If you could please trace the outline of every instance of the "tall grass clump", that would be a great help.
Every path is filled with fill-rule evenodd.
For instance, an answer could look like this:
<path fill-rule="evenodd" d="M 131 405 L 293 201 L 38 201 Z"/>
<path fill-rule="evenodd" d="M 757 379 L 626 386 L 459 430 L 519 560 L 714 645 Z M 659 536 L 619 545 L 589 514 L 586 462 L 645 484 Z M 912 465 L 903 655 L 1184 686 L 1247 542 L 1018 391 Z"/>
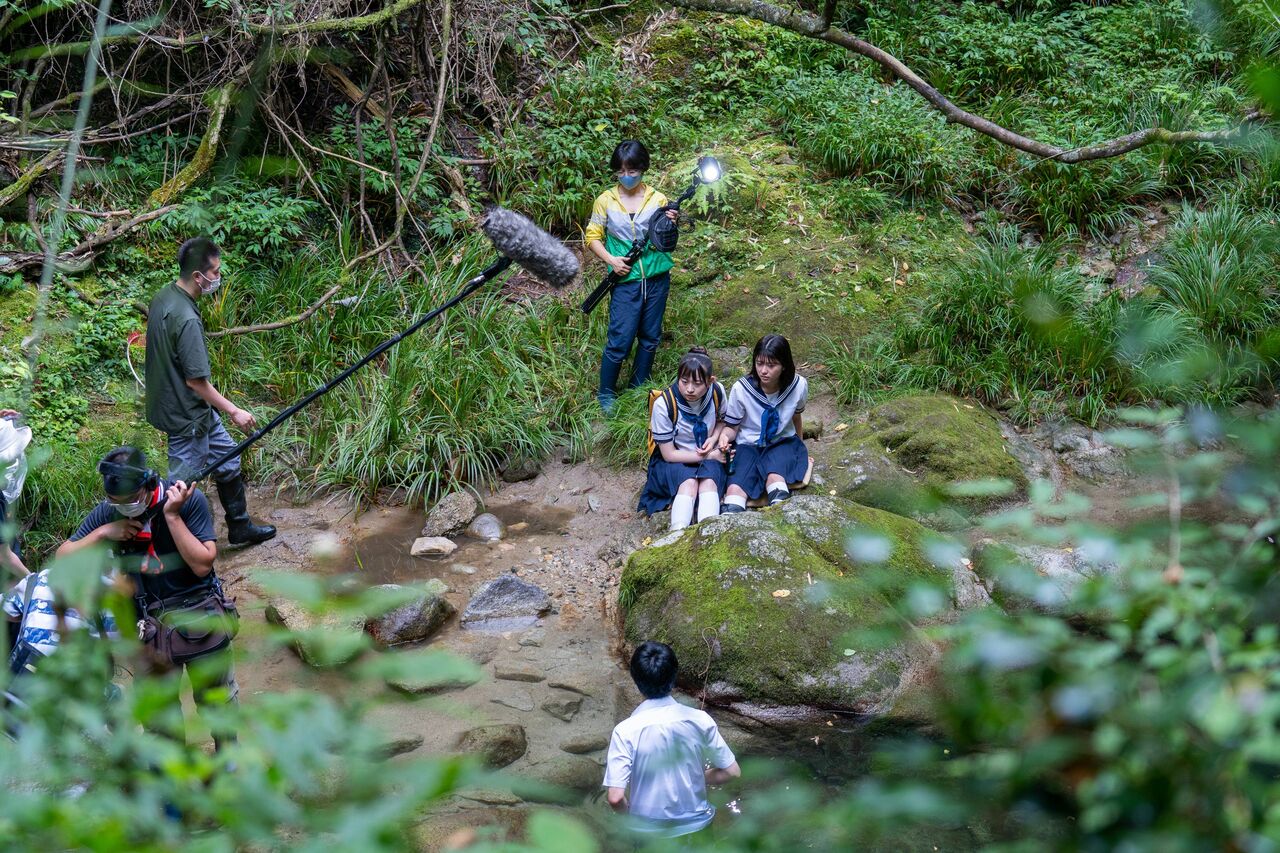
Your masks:
<path fill-rule="evenodd" d="M 969 131 L 948 124 L 943 117 L 902 84 L 884 86 L 869 77 L 852 73 L 827 73 L 793 78 L 784 85 L 773 103 L 787 134 L 799 149 L 838 176 L 860 176 L 908 196 L 953 198 L 967 190 L 980 190 L 988 167 L 978 155 Z"/>
<path fill-rule="evenodd" d="M 544 457 L 561 444 L 581 447 L 586 441 L 595 366 L 581 358 L 606 320 L 601 312 L 586 321 L 568 304 L 548 297 L 532 300 L 511 298 L 495 283 L 403 342 L 275 432 L 266 442 L 261 463 L 267 474 L 305 490 L 326 488 L 371 495 L 382 489 L 402 490 L 411 499 L 431 497 L 460 482 L 479 482 L 492 477 L 506 457 Z M 477 242 L 464 249 L 460 261 L 424 284 L 411 279 L 393 280 L 362 272 L 343 291 L 359 297 L 353 305 L 335 307 L 305 323 L 272 332 L 226 339 L 216 348 L 215 376 L 229 385 L 268 396 L 283 406 L 309 391 L 449 297 L 491 257 Z M 288 313 L 314 300 L 345 273 L 335 260 L 318 253 L 291 258 L 279 270 L 244 276 L 247 293 L 229 296 L 220 303 L 231 321 L 233 296 Z"/>
<path fill-rule="evenodd" d="M 938 389 L 972 396 L 1008 410 L 1015 420 L 1026 423 L 1061 412 L 1094 425 L 1126 392 L 1125 382 L 1114 358 L 1119 302 L 1113 295 L 1090 301 L 1078 273 L 1057 266 L 1054 245 L 1019 246 L 1016 232 L 1007 228 L 956 266 L 942 283 L 918 300 L 914 311 L 883 340 L 854 343 L 831 342 L 826 359 L 836 378 L 837 396 L 844 402 L 858 402 L 899 387 Z"/>
<path fill-rule="evenodd" d="M 1273 381 L 1276 361 L 1277 324 L 1280 320 L 1280 273 L 1280 229 L 1271 215 L 1252 213 L 1236 202 L 1228 201 L 1202 211 L 1186 206 L 1171 231 L 1162 262 L 1152 270 L 1150 281 L 1154 291 L 1145 307 L 1148 313 L 1181 330 L 1181 346 L 1149 367 L 1148 379 L 1175 398 L 1230 404 Z"/>

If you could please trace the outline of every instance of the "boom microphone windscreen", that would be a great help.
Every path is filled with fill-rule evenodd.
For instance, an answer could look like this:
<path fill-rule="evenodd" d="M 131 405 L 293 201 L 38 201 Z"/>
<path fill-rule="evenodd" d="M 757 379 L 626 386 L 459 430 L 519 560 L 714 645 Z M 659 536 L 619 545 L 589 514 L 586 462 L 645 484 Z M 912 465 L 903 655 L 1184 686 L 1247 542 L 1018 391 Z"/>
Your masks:
<path fill-rule="evenodd" d="M 580 269 L 578 258 L 559 240 L 537 226 L 524 215 L 500 207 L 492 207 L 487 210 L 481 227 L 499 252 L 517 263 L 534 276 L 557 289 L 565 287 L 575 279 Z"/>

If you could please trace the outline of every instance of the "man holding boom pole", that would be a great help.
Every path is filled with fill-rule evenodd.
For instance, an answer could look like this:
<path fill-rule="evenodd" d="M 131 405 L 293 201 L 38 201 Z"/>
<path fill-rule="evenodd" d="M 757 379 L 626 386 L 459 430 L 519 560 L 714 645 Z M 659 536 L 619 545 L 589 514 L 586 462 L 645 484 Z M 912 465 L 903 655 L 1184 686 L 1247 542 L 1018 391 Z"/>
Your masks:
<path fill-rule="evenodd" d="M 146 337 L 146 413 L 148 422 L 166 434 L 171 480 L 186 480 L 235 446 L 218 412 L 225 413 L 242 432 L 249 433 L 257 427 L 253 414 L 234 405 L 213 386 L 204 329 L 196 300 L 217 291 L 222 282 L 220 249 L 206 236 L 186 240 L 178 250 L 179 278 L 159 291 L 150 304 Z M 248 515 L 246 493 L 239 455 L 220 465 L 212 474 L 225 513 L 230 545 L 253 544 L 271 539 L 276 533 L 275 526 L 254 524 Z"/>

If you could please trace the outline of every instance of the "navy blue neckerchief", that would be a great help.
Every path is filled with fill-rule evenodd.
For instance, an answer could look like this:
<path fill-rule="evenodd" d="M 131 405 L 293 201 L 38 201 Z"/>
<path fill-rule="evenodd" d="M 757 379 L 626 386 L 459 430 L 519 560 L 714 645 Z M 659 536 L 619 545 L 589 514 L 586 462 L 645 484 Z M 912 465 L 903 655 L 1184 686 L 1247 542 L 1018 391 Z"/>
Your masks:
<path fill-rule="evenodd" d="M 713 392 L 711 385 L 701 401 L 700 411 L 695 412 L 688 408 L 686 403 L 679 391 L 677 382 L 670 387 L 673 397 L 677 404 L 678 417 L 689 421 L 696 446 L 699 450 L 707 440 L 709 434 L 705 419 L 706 406 L 711 402 L 709 398 Z"/>
<path fill-rule="evenodd" d="M 791 384 L 779 393 L 776 401 L 771 404 L 754 374 L 745 377 L 748 390 L 752 391 L 762 409 L 760 433 L 755 446 L 762 448 L 768 447 L 782 427 L 781 419 L 778 409 L 779 405 L 790 396 L 792 390 L 796 387 L 799 377 L 794 377 Z"/>

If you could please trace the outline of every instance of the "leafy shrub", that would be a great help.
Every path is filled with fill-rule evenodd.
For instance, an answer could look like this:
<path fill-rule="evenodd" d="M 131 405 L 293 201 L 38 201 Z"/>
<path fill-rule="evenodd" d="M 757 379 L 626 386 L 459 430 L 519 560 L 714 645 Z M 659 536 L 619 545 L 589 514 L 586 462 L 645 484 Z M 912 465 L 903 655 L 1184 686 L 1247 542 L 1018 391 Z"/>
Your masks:
<path fill-rule="evenodd" d="M 1280 258 L 1280 229 L 1272 219 L 1250 213 L 1236 203 L 1223 203 L 1203 211 L 1185 208 L 1171 232 L 1162 262 L 1152 270 L 1150 281 L 1155 290 L 1147 308 L 1181 331 L 1181 347 L 1151 368 L 1174 390 L 1173 399 L 1205 400 L 1216 403 L 1233 403 L 1262 384 L 1269 383 L 1277 361 L 1272 342 L 1280 311 L 1276 265 Z"/>
<path fill-rule="evenodd" d="M 321 208 L 314 200 L 291 195 L 275 186 L 257 186 L 229 180 L 221 180 L 209 186 L 193 188 L 186 193 L 180 207 L 161 218 L 157 230 L 175 243 L 198 234 L 210 236 L 226 253 L 242 257 L 262 257 L 275 254 L 303 241 L 308 234 L 311 219 Z"/>
<path fill-rule="evenodd" d="M 1065 164 L 1052 160 L 1036 160 L 1021 156 L 1022 167 L 1016 174 L 1009 193 L 1008 203 L 1025 220 L 1039 225 L 1048 236 L 1103 236 L 1117 231 L 1142 210 L 1141 202 L 1156 197 L 1160 182 L 1145 174 L 1139 162 L 1140 156 L 1131 158 L 1113 158 L 1078 164 Z"/>
<path fill-rule="evenodd" d="M 568 231 L 584 227 L 595 196 L 615 182 L 607 164 L 616 144 L 627 137 L 645 140 L 655 161 L 659 155 L 656 140 L 663 139 L 668 127 L 654 87 L 608 55 L 594 52 L 581 64 L 552 75 L 541 94 L 531 103 L 525 121 L 506 130 L 502 138 L 482 141 L 486 152 L 495 157 L 492 173 L 499 204 L 512 204 L 546 226 Z"/>

